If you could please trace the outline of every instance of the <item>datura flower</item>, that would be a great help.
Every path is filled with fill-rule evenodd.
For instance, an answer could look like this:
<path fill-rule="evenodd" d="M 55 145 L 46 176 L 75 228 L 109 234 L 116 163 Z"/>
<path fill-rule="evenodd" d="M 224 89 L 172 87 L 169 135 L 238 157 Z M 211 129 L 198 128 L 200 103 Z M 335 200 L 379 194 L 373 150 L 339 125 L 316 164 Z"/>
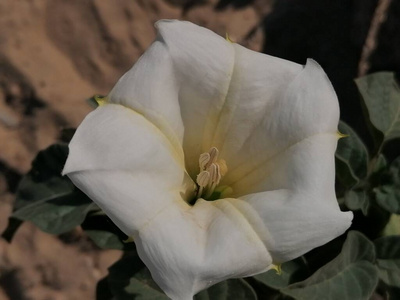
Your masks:
<path fill-rule="evenodd" d="M 153 278 L 171 299 L 191 299 L 195 293 L 225 279 L 250 276 L 266 271 L 283 262 L 291 260 L 341 235 L 351 224 L 352 212 L 340 212 L 334 190 L 335 172 L 334 155 L 339 136 L 337 130 L 339 115 L 338 100 L 329 79 L 318 64 L 310 58 L 305 66 L 251 51 L 192 23 L 176 21 L 159 21 L 156 26 L 159 32 L 155 41 L 134 66 L 118 82 L 100 106 L 88 115 L 78 128 L 69 146 L 70 152 L 63 172 L 104 211 L 119 228 L 134 240 L 140 257 L 149 269 Z"/>

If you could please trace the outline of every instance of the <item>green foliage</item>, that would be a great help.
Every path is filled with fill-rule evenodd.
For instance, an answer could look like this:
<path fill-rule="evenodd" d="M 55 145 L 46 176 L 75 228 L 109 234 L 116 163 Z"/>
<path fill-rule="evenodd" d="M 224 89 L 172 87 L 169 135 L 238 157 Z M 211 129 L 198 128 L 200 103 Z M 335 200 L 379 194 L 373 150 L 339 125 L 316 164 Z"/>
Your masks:
<path fill-rule="evenodd" d="M 108 284 L 111 292 L 115 299 L 122 300 L 129 300 L 133 299 L 138 300 L 145 300 L 149 299 L 160 300 L 167 300 L 169 299 L 159 288 L 152 279 L 150 273 L 139 258 L 136 253 L 127 253 L 123 258 L 109 268 Z"/>
<path fill-rule="evenodd" d="M 380 182 L 380 186 L 376 187 L 374 191 L 378 204 L 383 208 L 389 212 L 397 214 L 400 214 L 400 156 L 395 160 L 394 160 L 390 166 L 389 170 L 383 174 L 382 182 Z"/>
<path fill-rule="evenodd" d="M 305 299 L 309 300 L 318 299 L 330 299 L 334 300 L 341 299 L 368 299 L 373 292 L 378 282 L 378 270 L 374 264 L 375 254 L 373 245 L 364 235 L 354 231 L 348 234 L 348 237 L 339 256 L 321 268 L 306 280 L 293 284 L 280 290 L 285 294 L 297 299 Z"/>
<path fill-rule="evenodd" d="M 357 79 L 356 82 L 359 90 L 363 97 L 369 115 L 369 119 L 375 128 L 383 134 L 384 141 L 400 137 L 400 89 L 396 81 L 393 73 L 385 72 L 379 72 Z"/>
<path fill-rule="evenodd" d="M 91 200 L 78 189 L 73 184 L 69 179 L 61 176 L 61 172 L 68 153 L 68 147 L 65 145 L 60 145 L 56 144 L 40 152 L 32 163 L 32 169 L 22 180 L 19 185 L 16 195 L 13 212 L 11 218 L 23 221 L 31 221 L 43 231 L 53 234 L 58 234 L 66 232 L 81 224 L 85 218 L 87 213 L 93 208 L 93 204 Z M 11 220 L 10 225 L 11 227 L 15 222 Z"/>
<path fill-rule="evenodd" d="M 400 235 L 400 215 L 392 214 L 390 217 L 390 218 L 383 231 L 383 235 L 385 236 L 394 235 Z"/>
<path fill-rule="evenodd" d="M 259 274 L 254 276 L 256 280 L 269 287 L 275 289 L 279 289 L 283 288 L 296 281 L 297 279 L 306 277 L 304 275 L 306 267 L 304 260 L 301 258 L 300 258 L 287 262 L 281 265 L 281 271 L 279 274 L 276 270 L 272 269 L 264 273 Z"/>
<path fill-rule="evenodd" d="M 101 213 L 97 212 L 98 213 L 89 214 L 81 226 L 87 234 L 97 246 L 103 249 L 113 249 L 124 250 L 128 251 L 131 250 L 135 250 L 135 246 L 133 242 L 123 242 L 129 238 L 105 215 Z"/>
<path fill-rule="evenodd" d="M 379 269 L 379 276 L 387 285 L 397 287 L 395 288 L 400 288 L 400 236 L 399 235 L 395 236 L 389 236 L 380 238 L 375 241 L 377 265 Z"/>
<path fill-rule="evenodd" d="M 232 299 L 243 300 L 257 300 L 257 295 L 252 286 L 242 279 L 229 279 L 231 280 L 224 281 L 212 286 L 208 289 L 200 292 L 193 298 L 196 300 L 228 300 Z"/>
<path fill-rule="evenodd" d="M 368 210 L 370 206 L 370 201 L 367 194 L 365 190 L 360 190 L 356 191 L 354 190 L 350 190 L 345 193 L 344 200 L 345 205 L 351 210 L 355 211 L 356 210 L 361 210 L 364 215 L 368 215 Z"/>
<path fill-rule="evenodd" d="M 77 188 L 73 184 L 68 177 L 60 175 L 68 155 L 68 146 L 65 144 L 55 144 L 44 150 L 39 153 L 32 163 L 32 168 L 28 174 L 24 176 L 19 185 L 17 191 L 14 206 L 14 210 L 9 220 L 8 226 L 1 236 L 10 242 L 13 236 L 23 221 L 29 221 L 33 223 L 42 230 L 48 233 L 55 234 L 59 234 L 67 232 L 80 225 L 87 233 L 90 238 L 100 247 L 106 249 L 135 250 L 134 243 L 123 243 L 127 238 L 101 211 L 90 199 Z M 62 133 L 68 133 L 66 137 L 69 139 L 75 130 L 70 129 Z"/>
<path fill-rule="evenodd" d="M 101 288 L 98 285 L 98 292 L 104 293 L 105 290 L 110 290 L 110 295 L 106 298 L 100 298 L 103 296 L 98 294 L 97 299 L 119 299 L 117 300 L 144 299 L 165 300 L 169 299 L 160 289 L 153 280 L 149 271 L 142 262 L 135 252 L 126 252 L 123 258 L 109 268 L 109 274 L 106 280 L 109 288 L 104 286 L 105 282 L 103 282 Z M 257 296 L 252 286 L 242 279 L 231 279 L 217 284 L 197 294 L 193 299 L 200 300 L 227 300 L 231 299 L 244 300 L 256 300 Z"/>
<path fill-rule="evenodd" d="M 336 153 L 336 170 L 338 178 L 345 187 L 350 187 L 361 181 L 367 174 L 368 160 L 368 153 L 364 144 L 355 132 L 345 123 L 341 121 L 338 126 L 339 132 L 345 136 L 339 140 Z"/>

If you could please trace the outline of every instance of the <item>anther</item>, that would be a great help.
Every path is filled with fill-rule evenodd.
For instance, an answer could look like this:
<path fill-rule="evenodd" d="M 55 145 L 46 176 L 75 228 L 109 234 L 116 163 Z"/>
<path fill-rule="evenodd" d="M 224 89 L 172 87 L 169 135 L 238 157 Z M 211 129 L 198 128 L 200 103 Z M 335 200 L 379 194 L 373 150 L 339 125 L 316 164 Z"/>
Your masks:
<path fill-rule="evenodd" d="M 209 167 L 209 166 L 217 161 L 219 153 L 218 149 L 216 147 L 212 147 L 209 152 L 210 158 L 209 162 L 207 163 L 207 167 Z"/>
<path fill-rule="evenodd" d="M 197 176 L 196 180 L 197 184 L 201 187 L 205 187 L 210 181 L 211 176 L 210 172 L 206 171 L 201 171 Z"/>
<path fill-rule="evenodd" d="M 197 176 L 196 181 L 199 187 L 197 193 L 196 197 L 199 198 L 200 198 L 203 192 L 205 187 L 207 186 L 210 181 L 211 176 L 210 172 L 206 171 L 201 171 Z"/>
<path fill-rule="evenodd" d="M 227 171 L 227 167 L 226 163 L 223 159 L 218 160 L 219 151 L 216 147 L 212 147 L 209 151 L 201 154 L 199 158 L 199 164 L 200 172 L 196 178 L 197 185 L 199 186 L 197 193 L 197 198 L 201 197 L 204 192 L 205 198 L 209 198 L 213 193 L 215 189 L 219 183 L 223 175 L 225 175 Z"/>
<path fill-rule="evenodd" d="M 207 163 L 210 161 L 210 154 L 206 152 L 207 153 L 203 153 L 200 155 L 199 162 L 200 171 L 202 171 L 206 170 Z"/>

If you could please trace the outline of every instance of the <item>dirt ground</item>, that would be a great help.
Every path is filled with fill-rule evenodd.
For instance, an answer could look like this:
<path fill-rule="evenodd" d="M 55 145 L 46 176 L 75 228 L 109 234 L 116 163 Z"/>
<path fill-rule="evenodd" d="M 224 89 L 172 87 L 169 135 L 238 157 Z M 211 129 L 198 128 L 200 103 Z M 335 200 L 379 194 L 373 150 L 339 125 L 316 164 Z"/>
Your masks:
<path fill-rule="evenodd" d="M 255 50 L 261 50 L 263 42 L 263 30 L 260 24 L 263 17 L 271 11 L 271 1 L 239 1 L 141 0 L 0 0 L 0 233 L 7 226 L 7 219 L 11 212 L 16 186 L 21 176 L 29 170 L 31 161 L 37 152 L 56 141 L 61 128 L 77 126 L 91 109 L 85 100 L 95 94 L 107 94 L 119 77 L 134 63 L 150 44 L 155 36 L 154 22 L 164 18 L 185 19 L 209 28 L 222 35 L 228 33 L 231 39 Z M 95 299 L 96 282 L 107 274 L 107 268 L 121 256 L 120 251 L 99 251 L 78 229 L 59 237 L 45 234 L 27 222 L 19 229 L 11 245 L 0 238 L 0 300 L 57 300 L 66 299 L 70 300 Z"/>

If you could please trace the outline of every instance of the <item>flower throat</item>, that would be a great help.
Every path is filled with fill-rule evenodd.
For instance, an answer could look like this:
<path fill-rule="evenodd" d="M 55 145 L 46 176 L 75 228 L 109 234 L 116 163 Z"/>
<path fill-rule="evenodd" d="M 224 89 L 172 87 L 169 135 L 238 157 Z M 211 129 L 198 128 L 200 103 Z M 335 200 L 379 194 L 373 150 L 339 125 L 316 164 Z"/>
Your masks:
<path fill-rule="evenodd" d="M 227 166 L 225 160 L 221 159 L 218 159 L 219 153 L 218 149 L 216 147 L 212 147 L 209 151 L 201 154 L 199 158 L 199 167 L 200 171 L 196 178 L 196 182 L 198 186 L 198 189 L 196 195 L 196 199 L 201 198 L 208 200 L 213 200 L 217 199 L 220 193 L 214 192 L 219 183 L 222 177 L 226 174 L 227 170 Z"/>

